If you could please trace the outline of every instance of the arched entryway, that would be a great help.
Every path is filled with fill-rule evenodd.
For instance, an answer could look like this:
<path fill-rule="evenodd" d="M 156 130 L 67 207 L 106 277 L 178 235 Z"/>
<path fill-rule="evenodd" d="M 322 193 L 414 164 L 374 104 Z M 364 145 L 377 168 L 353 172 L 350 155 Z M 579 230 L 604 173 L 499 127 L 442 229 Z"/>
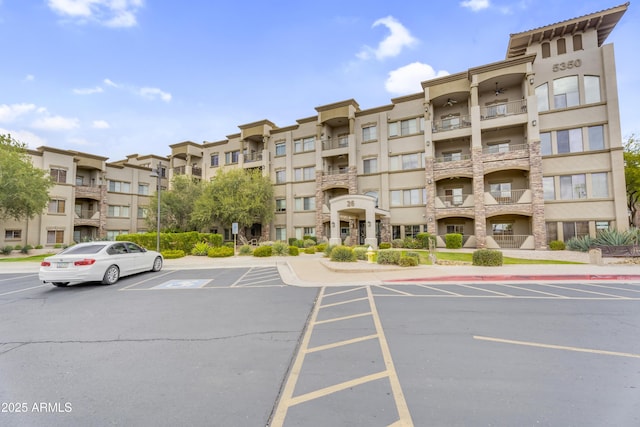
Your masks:
<path fill-rule="evenodd" d="M 347 221 L 354 226 L 352 228 L 358 237 L 362 234 L 364 235 L 363 243 L 359 239 L 353 243 L 362 243 L 377 249 L 378 241 L 376 234 L 376 221 L 383 217 L 389 217 L 389 212 L 376 207 L 377 201 L 375 197 L 364 195 L 345 195 L 334 198 L 329 201 L 330 215 L 330 228 L 329 241 L 330 245 L 338 245 L 342 244 L 342 239 L 340 233 L 340 221 Z"/>

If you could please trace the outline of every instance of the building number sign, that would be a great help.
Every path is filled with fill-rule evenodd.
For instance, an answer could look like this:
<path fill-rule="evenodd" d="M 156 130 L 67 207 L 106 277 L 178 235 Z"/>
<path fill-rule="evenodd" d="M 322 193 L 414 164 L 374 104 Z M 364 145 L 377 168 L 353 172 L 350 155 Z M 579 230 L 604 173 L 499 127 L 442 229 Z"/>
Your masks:
<path fill-rule="evenodd" d="M 347 207 L 355 207 L 355 201 L 351 200 L 347 201 Z"/>
<path fill-rule="evenodd" d="M 562 71 L 574 68 L 577 68 L 581 66 L 581 62 L 580 58 L 575 60 L 571 60 L 566 62 L 557 63 L 553 65 L 552 70 L 554 72 Z"/>

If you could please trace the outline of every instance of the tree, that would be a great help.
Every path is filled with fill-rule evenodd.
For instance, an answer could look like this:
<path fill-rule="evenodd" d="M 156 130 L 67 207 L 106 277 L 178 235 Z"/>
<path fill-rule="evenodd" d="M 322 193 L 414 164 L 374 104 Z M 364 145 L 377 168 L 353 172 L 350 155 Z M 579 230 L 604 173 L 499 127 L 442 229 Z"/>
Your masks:
<path fill-rule="evenodd" d="M 637 216 L 637 212 L 640 207 L 640 142 L 633 133 L 628 139 L 624 147 L 625 176 L 626 184 L 627 204 L 630 214 L 630 225 L 634 225 L 634 220 Z"/>
<path fill-rule="evenodd" d="M 28 219 L 42 213 L 49 203 L 48 191 L 54 184 L 46 171 L 34 166 L 24 144 L 15 140 L 9 135 L 0 135 L 0 218 L 4 219 L 11 218 L 18 220 Z"/>
<path fill-rule="evenodd" d="M 161 230 L 165 230 L 177 232 L 197 231 L 197 224 L 194 224 L 191 218 L 195 203 L 201 195 L 203 190 L 202 183 L 185 175 L 178 175 L 172 181 L 171 190 L 162 190 L 161 197 Z M 147 224 L 150 229 L 155 229 L 157 226 L 157 192 L 151 197 L 147 219 Z"/>
<path fill-rule="evenodd" d="M 275 205 L 273 187 L 268 177 L 263 177 L 260 170 L 249 171 L 242 169 L 235 169 L 227 171 L 220 171 L 211 182 L 205 185 L 203 193 L 196 203 L 192 218 L 202 228 L 206 228 L 216 223 L 228 228 L 234 222 L 238 223 L 239 228 L 249 227 L 255 223 L 266 223 L 271 221 L 274 215 Z"/>

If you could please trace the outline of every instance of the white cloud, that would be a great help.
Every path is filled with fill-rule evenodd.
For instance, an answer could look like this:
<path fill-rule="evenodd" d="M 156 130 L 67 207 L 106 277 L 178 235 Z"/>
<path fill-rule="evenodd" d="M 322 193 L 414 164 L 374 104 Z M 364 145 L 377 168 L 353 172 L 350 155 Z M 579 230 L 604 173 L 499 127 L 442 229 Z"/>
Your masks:
<path fill-rule="evenodd" d="M 33 104 L 20 103 L 22 104 L 13 104 L 9 105 L 5 104 L 0 104 L 0 122 L 12 122 L 20 116 L 36 110 L 36 106 Z"/>
<path fill-rule="evenodd" d="M 388 57 L 394 57 L 400 54 L 403 48 L 413 46 L 418 42 L 402 24 L 392 16 L 379 19 L 373 23 L 372 28 L 381 25 L 383 25 L 389 29 L 390 33 L 385 39 L 381 41 L 376 49 L 367 46 L 355 56 L 364 60 L 371 58 L 372 54 L 377 60 L 382 60 Z"/>
<path fill-rule="evenodd" d="M 73 93 L 80 95 L 88 95 L 98 93 L 102 93 L 103 91 L 102 87 L 96 86 L 98 87 L 92 88 L 87 88 L 73 89 Z"/>
<path fill-rule="evenodd" d="M 166 102 L 170 102 L 172 98 L 172 95 L 157 88 L 143 87 L 138 90 L 138 94 L 143 97 L 153 100 L 158 97 Z"/>
<path fill-rule="evenodd" d="M 35 80 L 35 76 L 31 74 L 27 74 L 23 80 L 24 81 L 28 82 L 31 81 Z"/>
<path fill-rule="evenodd" d="M 40 146 L 46 145 L 46 139 L 43 138 L 31 132 L 23 130 L 11 130 L 0 128 L 0 134 L 10 134 L 12 138 L 17 141 L 25 143 L 28 147 L 32 149 L 36 148 Z"/>
<path fill-rule="evenodd" d="M 111 80 L 107 78 L 106 77 L 103 81 L 105 85 L 110 86 L 115 88 L 119 88 L 121 86 Z"/>
<path fill-rule="evenodd" d="M 131 27 L 137 25 L 136 14 L 140 8 L 144 5 L 144 0 L 48 0 L 47 3 L 50 9 L 56 13 L 66 18 L 70 18 L 77 23 L 82 24 L 88 21 L 96 22 L 109 27 Z"/>
<path fill-rule="evenodd" d="M 104 120 L 96 120 L 92 122 L 92 127 L 98 129 L 106 129 L 110 128 L 110 126 L 108 122 Z"/>
<path fill-rule="evenodd" d="M 75 118 L 67 118 L 60 116 L 48 116 L 41 118 L 37 119 L 32 123 L 32 127 L 43 130 L 51 130 L 55 131 L 62 130 L 68 130 L 73 129 L 79 127 L 79 119 Z"/>
<path fill-rule="evenodd" d="M 490 1 L 488 0 L 465 0 L 467 1 L 461 1 L 460 6 L 467 8 L 475 12 L 485 9 L 489 8 L 490 6 Z"/>
<path fill-rule="evenodd" d="M 386 90 L 391 93 L 400 95 L 420 92 L 422 88 L 420 83 L 423 81 L 450 74 L 446 71 L 440 71 L 436 72 L 430 65 L 418 62 L 415 62 L 399 68 L 390 72 L 388 78 L 385 83 Z"/>

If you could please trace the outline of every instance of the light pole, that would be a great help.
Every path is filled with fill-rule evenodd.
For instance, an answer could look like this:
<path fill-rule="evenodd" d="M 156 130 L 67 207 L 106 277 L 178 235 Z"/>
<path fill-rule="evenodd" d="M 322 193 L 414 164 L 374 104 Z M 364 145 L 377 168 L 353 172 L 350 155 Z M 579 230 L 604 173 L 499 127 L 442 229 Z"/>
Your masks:
<path fill-rule="evenodd" d="M 157 177 L 157 211 L 156 213 L 157 217 L 156 240 L 156 251 L 160 253 L 160 229 L 161 199 L 161 190 L 162 168 L 162 163 L 158 162 L 157 168 L 151 172 L 150 177 Z"/>

